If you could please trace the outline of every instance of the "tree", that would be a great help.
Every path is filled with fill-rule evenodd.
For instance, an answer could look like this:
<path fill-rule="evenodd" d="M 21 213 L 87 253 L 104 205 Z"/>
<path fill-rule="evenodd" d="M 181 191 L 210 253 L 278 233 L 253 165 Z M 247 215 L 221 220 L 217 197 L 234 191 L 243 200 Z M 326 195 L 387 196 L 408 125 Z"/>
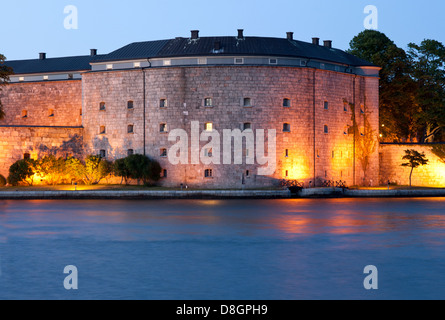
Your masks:
<path fill-rule="evenodd" d="M 129 174 L 129 177 L 138 181 L 138 185 L 142 179 L 144 185 L 150 180 L 157 181 L 160 179 L 161 167 L 157 162 L 152 160 L 144 155 L 134 154 L 136 155 L 131 155 L 125 158 L 124 162 Z"/>
<path fill-rule="evenodd" d="M 6 59 L 5 56 L 4 56 L 0 54 L 0 94 L 1 92 L 1 87 L 9 82 L 9 76 L 13 74 L 13 72 L 12 68 L 6 66 L 4 63 Z M 2 120 L 5 116 L 5 115 L 2 104 L 0 99 L 0 120 Z"/>
<path fill-rule="evenodd" d="M 440 160 L 442 162 L 445 164 L 445 144 L 437 144 L 433 146 L 432 151 Z"/>
<path fill-rule="evenodd" d="M 83 161 L 79 159 L 75 158 L 67 158 L 66 163 L 67 169 L 70 175 L 76 180 L 80 180 L 89 185 L 98 184 L 103 179 L 108 176 L 111 172 L 112 165 L 104 159 L 99 156 L 94 155 L 90 155 Z"/>
<path fill-rule="evenodd" d="M 388 142 L 413 141 L 417 140 L 417 129 L 416 115 L 418 112 L 418 108 L 415 103 L 415 82 L 411 76 L 411 62 L 408 56 L 404 50 L 398 47 L 384 34 L 378 31 L 372 30 L 365 30 L 356 36 L 350 43 L 349 53 L 383 68 L 380 72 L 380 103 L 380 128 L 383 140 Z"/>
<path fill-rule="evenodd" d="M 409 50 L 408 55 L 412 61 L 413 69 L 412 75 L 416 83 L 416 90 L 415 101 L 419 108 L 417 116 L 417 120 L 423 131 L 422 142 L 434 142 L 437 137 L 443 136 L 443 128 L 445 128 L 445 46 L 441 43 L 434 40 L 426 39 L 419 45 L 412 43 L 408 44 Z"/>
<path fill-rule="evenodd" d="M 125 163 L 125 159 L 123 158 L 121 159 L 117 159 L 114 163 L 113 171 L 115 175 L 122 178 L 121 181 L 121 185 L 125 180 L 125 185 L 127 185 L 131 175 Z"/>
<path fill-rule="evenodd" d="M 45 182 L 51 185 L 55 185 L 60 184 L 63 179 L 67 174 L 66 165 L 65 159 L 61 158 L 57 158 L 53 155 L 48 155 L 43 158 L 38 162 L 37 169 L 39 175 L 44 178 Z"/>
<path fill-rule="evenodd" d="M 9 170 L 8 183 L 14 186 L 16 186 L 22 183 L 26 183 L 31 186 L 33 185 L 34 175 L 36 171 L 36 161 L 32 159 L 24 159 L 17 161 L 11 165 Z"/>
<path fill-rule="evenodd" d="M 425 156 L 425 153 L 419 153 L 418 151 L 414 150 L 410 149 L 412 150 L 405 150 L 405 156 L 402 157 L 403 160 L 408 160 L 408 162 L 402 164 L 402 166 L 411 168 L 409 180 L 410 180 L 410 188 L 412 185 L 412 178 L 413 170 L 418 167 L 422 165 L 427 165 L 429 161 Z"/>

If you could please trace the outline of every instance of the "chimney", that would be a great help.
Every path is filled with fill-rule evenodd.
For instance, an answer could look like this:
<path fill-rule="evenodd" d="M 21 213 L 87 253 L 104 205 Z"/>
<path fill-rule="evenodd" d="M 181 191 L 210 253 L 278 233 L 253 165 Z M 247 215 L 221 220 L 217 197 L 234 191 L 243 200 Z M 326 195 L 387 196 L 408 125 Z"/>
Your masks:
<path fill-rule="evenodd" d="M 330 40 L 325 40 L 324 42 L 324 46 L 328 48 L 332 48 L 332 41 Z"/>
<path fill-rule="evenodd" d="M 291 32 L 287 32 L 287 39 L 289 40 L 293 40 L 293 34 L 295 33 Z"/>
<path fill-rule="evenodd" d="M 238 37 L 236 38 L 240 39 L 244 39 L 244 36 L 243 31 L 245 30 L 241 29 L 238 29 Z"/>
<path fill-rule="evenodd" d="M 45 60 L 46 58 L 46 53 L 39 53 L 39 60 Z"/>
<path fill-rule="evenodd" d="M 96 56 L 97 54 L 97 49 L 90 49 L 90 56 Z"/>
<path fill-rule="evenodd" d="M 317 45 L 321 44 L 320 43 L 319 40 L 320 42 L 320 38 L 315 37 L 313 38 L 312 39 L 312 44 Z"/>
<path fill-rule="evenodd" d="M 199 30 L 192 30 L 191 33 L 191 39 L 198 39 L 199 37 Z"/>
<path fill-rule="evenodd" d="M 215 41 L 214 44 L 214 50 L 217 51 L 221 50 L 221 42 L 219 41 Z"/>

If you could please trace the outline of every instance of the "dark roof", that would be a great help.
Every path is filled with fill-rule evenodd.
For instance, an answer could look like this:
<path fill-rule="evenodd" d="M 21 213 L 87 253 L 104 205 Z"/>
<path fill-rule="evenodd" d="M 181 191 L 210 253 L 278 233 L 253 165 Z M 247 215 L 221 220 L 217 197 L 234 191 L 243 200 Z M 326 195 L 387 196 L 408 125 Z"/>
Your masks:
<path fill-rule="evenodd" d="M 263 56 L 294 57 L 323 60 L 354 66 L 374 66 L 374 65 L 338 49 L 331 48 L 295 40 L 290 40 L 283 38 L 247 37 L 240 39 L 233 37 L 202 37 L 197 39 L 183 38 L 178 38 L 170 40 L 166 40 L 132 43 L 109 54 L 96 59 L 94 62 L 114 61 L 147 58 L 156 58 L 179 57 L 211 55 L 217 56 L 240 55 Z M 221 49 L 217 52 L 214 51 L 214 43 L 219 41 Z"/>
<path fill-rule="evenodd" d="M 6 61 L 5 65 L 12 67 L 15 74 L 28 74 L 45 73 L 60 72 L 83 71 L 91 69 L 90 63 L 93 58 L 99 58 L 102 56 L 73 56 L 75 57 L 53 58 L 25 60 Z"/>

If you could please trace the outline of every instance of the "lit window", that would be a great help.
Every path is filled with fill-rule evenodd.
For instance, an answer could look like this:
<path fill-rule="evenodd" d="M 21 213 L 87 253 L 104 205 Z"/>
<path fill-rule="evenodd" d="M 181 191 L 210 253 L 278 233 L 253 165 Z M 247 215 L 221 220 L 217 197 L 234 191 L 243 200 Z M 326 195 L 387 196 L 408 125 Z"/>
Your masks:
<path fill-rule="evenodd" d="M 207 58 L 198 58 L 198 64 L 201 65 L 206 65 L 207 63 Z"/>
<path fill-rule="evenodd" d="M 166 148 L 162 148 L 161 150 L 160 148 L 160 156 L 163 157 L 167 157 L 167 149 Z"/>
<path fill-rule="evenodd" d="M 213 103 L 212 98 L 205 98 L 204 101 L 204 106 L 207 107 L 212 107 L 213 105 Z"/>
<path fill-rule="evenodd" d="M 329 129 L 327 125 L 324 125 L 324 133 L 327 134 L 329 133 Z"/>
<path fill-rule="evenodd" d="M 100 150 L 100 158 L 106 158 L 106 150 Z"/>
<path fill-rule="evenodd" d="M 19 77 L 19 81 L 22 82 L 26 79 L 23 77 Z"/>
<path fill-rule="evenodd" d="M 101 102 L 100 105 L 99 111 L 100 109 L 100 111 L 104 111 L 106 109 L 106 105 L 105 102 Z"/>
<path fill-rule="evenodd" d="M 284 123 L 283 126 L 283 132 L 291 132 L 291 128 L 289 123 Z"/>
<path fill-rule="evenodd" d="M 289 107 L 291 106 L 291 102 L 290 99 L 285 98 L 284 100 L 283 98 L 283 107 Z"/>
<path fill-rule="evenodd" d="M 107 64 L 106 67 L 107 70 L 112 70 L 113 68 L 113 64 Z"/>
<path fill-rule="evenodd" d="M 134 154 L 134 149 L 128 149 L 127 152 L 127 156 L 135 155 Z"/>
<path fill-rule="evenodd" d="M 205 123 L 205 131 L 209 132 L 213 131 L 213 123 Z"/>
<path fill-rule="evenodd" d="M 204 173 L 205 178 L 209 178 L 213 177 L 213 170 L 211 169 L 206 169 Z"/>
<path fill-rule="evenodd" d="M 213 153 L 213 149 L 211 148 L 207 148 L 209 149 L 205 149 L 205 156 L 208 157 L 212 157 Z"/>
<path fill-rule="evenodd" d="M 141 63 L 139 62 L 134 62 L 134 68 L 140 68 L 141 67 Z"/>
<path fill-rule="evenodd" d="M 127 102 L 127 109 L 133 109 L 134 107 L 134 102 L 130 100 L 130 101 Z"/>
<path fill-rule="evenodd" d="M 106 127 L 104 126 L 100 126 L 100 134 L 106 134 Z"/>
<path fill-rule="evenodd" d="M 164 108 L 168 107 L 168 103 L 167 99 L 161 99 L 160 102 L 160 108 Z"/>
<path fill-rule="evenodd" d="M 160 126 L 160 131 L 161 133 L 165 133 L 168 132 L 167 129 L 167 124 L 163 123 L 161 123 Z"/>
<path fill-rule="evenodd" d="M 252 130 L 252 124 L 249 122 L 243 124 L 243 129 L 244 131 L 248 130 Z"/>
<path fill-rule="evenodd" d="M 45 75 L 43 76 L 43 80 L 48 80 L 49 78 L 49 76 Z"/>
<path fill-rule="evenodd" d="M 252 102 L 251 98 L 244 98 L 243 101 L 243 106 L 246 107 L 250 107 L 252 106 Z"/>
<path fill-rule="evenodd" d="M 324 101 L 324 110 L 328 110 L 329 108 L 329 102 L 328 101 Z"/>
<path fill-rule="evenodd" d="M 134 133 L 134 125 L 128 125 L 127 130 L 128 133 Z"/>
<path fill-rule="evenodd" d="M 163 63 L 164 66 L 171 66 L 171 60 L 164 60 Z"/>

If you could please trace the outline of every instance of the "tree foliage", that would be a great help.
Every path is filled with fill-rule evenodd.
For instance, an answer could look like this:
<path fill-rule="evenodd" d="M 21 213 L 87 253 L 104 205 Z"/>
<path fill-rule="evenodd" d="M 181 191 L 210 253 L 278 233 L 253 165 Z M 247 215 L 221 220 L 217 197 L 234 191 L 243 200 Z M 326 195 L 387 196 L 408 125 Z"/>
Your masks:
<path fill-rule="evenodd" d="M 131 155 L 125 158 L 124 162 L 129 178 L 137 180 L 139 185 L 141 180 L 145 184 L 149 181 L 157 181 L 160 179 L 161 167 L 158 162 L 152 160 L 145 155 L 135 154 L 136 155 Z"/>
<path fill-rule="evenodd" d="M 6 66 L 4 63 L 6 59 L 1 53 L 0 56 L 0 94 L 2 89 L 1 87 L 9 82 L 9 76 L 13 74 L 13 72 L 12 68 Z M 0 98 L 0 120 L 2 120 L 5 116 L 5 115 L 2 104 Z"/>
<path fill-rule="evenodd" d="M 444 71 L 445 55 L 445 48 L 440 42 L 433 40 L 424 40 L 419 46 L 410 42 L 408 52 L 396 46 L 394 42 L 381 32 L 373 30 L 365 30 L 356 36 L 350 43 L 350 48 L 348 52 L 381 67 L 380 76 L 380 128 L 383 142 L 430 142 L 443 140 L 445 123 L 445 75 Z"/>
<path fill-rule="evenodd" d="M 32 186 L 34 181 L 34 175 L 36 171 L 37 164 L 35 160 L 31 159 L 24 159 L 14 162 L 16 163 L 12 164 L 9 170 L 8 183 L 14 186 L 16 186 L 22 183 Z"/>

